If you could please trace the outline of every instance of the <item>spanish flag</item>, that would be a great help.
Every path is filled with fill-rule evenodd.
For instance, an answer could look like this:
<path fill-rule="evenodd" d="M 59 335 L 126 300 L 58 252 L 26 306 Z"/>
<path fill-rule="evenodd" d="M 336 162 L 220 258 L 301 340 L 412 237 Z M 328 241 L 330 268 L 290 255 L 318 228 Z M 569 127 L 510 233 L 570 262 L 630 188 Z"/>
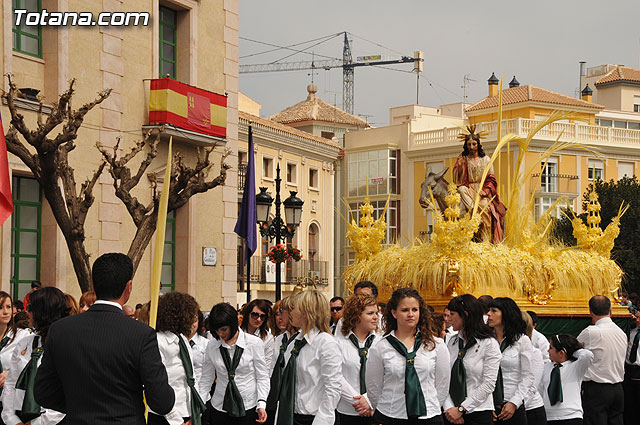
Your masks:
<path fill-rule="evenodd" d="M 227 109 L 227 97 L 195 87 L 167 78 L 151 80 L 149 107 L 149 124 L 172 124 L 178 127 L 197 132 L 219 137 L 226 137 Z"/>

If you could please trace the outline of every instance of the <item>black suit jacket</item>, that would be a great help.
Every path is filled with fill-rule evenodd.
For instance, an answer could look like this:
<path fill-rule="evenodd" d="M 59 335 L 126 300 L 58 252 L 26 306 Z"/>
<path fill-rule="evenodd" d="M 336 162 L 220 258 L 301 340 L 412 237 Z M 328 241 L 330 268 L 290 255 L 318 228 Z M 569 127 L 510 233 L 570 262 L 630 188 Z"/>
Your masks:
<path fill-rule="evenodd" d="M 40 405 L 66 414 L 66 424 L 144 424 L 143 389 L 149 406 L 157 414 L 167 414 L 174 405 L 175 395 L 168 383 L 167 373 L 162 363 L 158 348 L 155 331 L 147 325 L 127 317 L 117 307 L 95 303 L 87 312 L 65 318 L 54 323 L 49 329 L 42 361 L 37 373 L 35 385 L 35 398 Z"/>

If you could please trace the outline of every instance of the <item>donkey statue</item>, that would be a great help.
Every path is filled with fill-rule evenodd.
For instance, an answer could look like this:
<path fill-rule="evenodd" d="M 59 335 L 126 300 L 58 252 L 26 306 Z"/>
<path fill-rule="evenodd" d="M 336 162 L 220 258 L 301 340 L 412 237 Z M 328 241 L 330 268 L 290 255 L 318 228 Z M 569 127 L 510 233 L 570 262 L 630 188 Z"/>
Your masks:
<path fill-rule="evenodd" d="M 445 198 L 448 194 L 448 190 L 449 182 L 444 177 L 449 167 L 446 168 L 441 172 L 437 174 L 431 171 L 430 166 L 426 172 L 424 181 L 421 184 L 421 194 L 419 200 L 421 207 L 427 209 L 431 204 L 431 197 L 429 193 L 429 187 L 440 210 L 442 213 L 447 207 L 445 200 Z M 461 200 L 459 204 L 460 212 L 460 216 L 467 214 L 467 209 Z"/>

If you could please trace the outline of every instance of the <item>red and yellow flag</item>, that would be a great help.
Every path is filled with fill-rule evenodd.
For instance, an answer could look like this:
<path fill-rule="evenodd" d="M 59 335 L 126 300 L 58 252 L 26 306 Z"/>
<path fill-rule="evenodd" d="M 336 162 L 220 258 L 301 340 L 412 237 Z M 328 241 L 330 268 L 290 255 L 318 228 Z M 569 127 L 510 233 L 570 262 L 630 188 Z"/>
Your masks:
<path fill-rule="evenodd" d="M 167 78 L 151 80 L 149 107 L 149 124 L 169 123 L 188 130 L 220 137 L 226 137 L 227 109 L 227 97 L 195 87 Z"/>

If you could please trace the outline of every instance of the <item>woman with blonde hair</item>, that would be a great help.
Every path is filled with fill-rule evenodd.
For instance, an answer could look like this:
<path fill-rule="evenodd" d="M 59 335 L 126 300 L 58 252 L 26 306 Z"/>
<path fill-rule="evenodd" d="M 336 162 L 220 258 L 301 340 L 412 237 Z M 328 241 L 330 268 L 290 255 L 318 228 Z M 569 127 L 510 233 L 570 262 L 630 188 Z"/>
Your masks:
<path fill-rule="evenodd" d="M 284 359 L 286 364 L 282 377 L 279 399 L 277 425 L 333 424 L 335 419 L 335 411 L 340 397 L 342 360 L 337 342 L 330 332 L 329 325 L 329 303 L 326 297 L 316 289 L 304 291 L 294 296 L 289 316 L 292 325 L 300 329 L 292 344 L 288 346 Z"/>
<path fill-rule="evenodd" d="M 336 337 L 342 356 L 342 371 L 343 377 L 342 381 L 341 396 L 337 409 L 340 425 L 368 425 L 372 423 L 373 412 L 367 395 L 365 378 L 367 367 L 368 354 L 371 348 L 380 341 L 380 337 L 376 332 L 378 324 L 378 308 L 376 299 L 372 296 L 355 294 L 346 301 L 343 310 L 341 333 Z"/>

